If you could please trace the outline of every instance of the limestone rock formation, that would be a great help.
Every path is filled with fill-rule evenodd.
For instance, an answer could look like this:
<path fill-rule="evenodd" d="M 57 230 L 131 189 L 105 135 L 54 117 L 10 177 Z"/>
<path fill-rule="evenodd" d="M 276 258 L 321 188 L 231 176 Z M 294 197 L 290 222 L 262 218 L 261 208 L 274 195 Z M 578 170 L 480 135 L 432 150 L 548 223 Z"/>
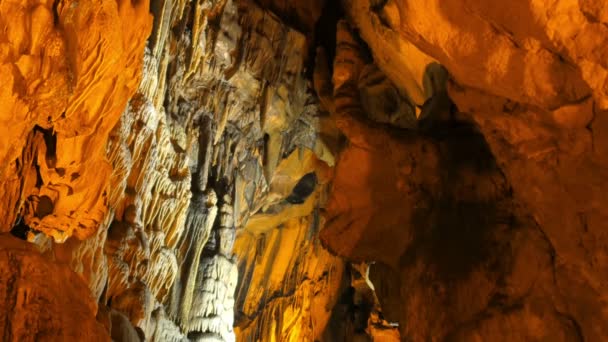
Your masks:
<path fill-rule="evenodd" d="M 271 182 L 281 158 L 297 149 L 319 165 L 333 162 L 332 154 L 318 137 L 319 113 L 304 74 L 307 44 L 305 35 L 285 25 L 277 16 L 249 1 L 162 2 L 150 4 L 143 2 L 133 5 L 112 2 L 96 9 L 94 2 L 38 5 L 2 3 L 2 26 L 11 28 L 2 54 L 4 68 L 18 70 L 5 73 L 10 90 L 2 98 L 7 111 L 3 116 L 9 139 L 21 143 L 5 150 L 4 188 L 7 192 L 3 229 L 28 240 L 77 272 L 88 286 L 92 297 L 100 303 L 98 317 L 113 339 L 180 340 L 233 340 L 234 294 L 238 276 L 232 249 L 236 229 L 242 228 L 252 214 L 285 200 L 284 209 L 289 212 L 289 194 L 278 188 L 289 183 L 282 180 Z M 297 10 L 304 26 L 311 30 L 321 11 L 321 2 L 312 14 L 297 8 L 266 4 L 285 15 Z M 303 208 L 298 217 L 310 216 L 319 196 L 313 196 Z M 52 81 L 37 80 L 36 59 L 44 59 L 44 76 Z M 12 14 L 36 24 L 24 26 L 9 24 Z M 292 158 L 294 167 L 305 162 Z M 307 254 L 314 256 L 321 252 L 317 248 Z M 144 37 L 152 30 L 144 50 Z M 155 21 L 146 13 L 150 7 Z M 50 38 L 53 44 L 41 47 Z M 16 123 L 19 129 L 7 130 Z M 300 287 L 301 278 L 292 284 Z M 313 150 L 319 158 L 310 157 Z M 108 67 L 115 64 L 125 68 Z"/>
<path fill-rule="evenodd" d="M 68 340 L 107 341 L 110 333 L 95 319 L 97 305 L 83 280 L 66 265 L 53 261 L 51 256 L 42 254 L 32 245 L 9 235 L 2 234 L 0 238 L 0 290 L 3 299 L 0 303 L 2 337 L 3 341 L 45 341 Z"/>
<path fill-rule="evenodd" d="M 108 211 L 108 182 L 112 169 L 105 156 L 105 145 L 109 134 L 139 84 L 142 61 L 142 50 L 152 22 L 147 2 L 112 1 L 108 2 L 95 1 L 73 2 L 3 1 L 0 5 L 0 26 L 4 33 L 0 43 L 0 81 L 2 85 L 0 119 L 2 130 L 0 145 L 1 182 L 2 196 L 6 201 L 1 213 L 2 232 L 8 232 L 15 223 L 22 221 L 28 226 L 61 242 L 73 235 L 80 239 L 94 235 Z"/>
<path fill-rule="evenodd" d="M 84 0 L 28 1 L 2 0 L 0 4 L 0 191 L 0 289 L 3 293 L 1 334 L 6 341 L 60 340 L 141 341 L 536 341 L 602 341 L 608 339 L 608 237 L 606 228 L 608 128 L 608 6 L 602 0 L 488 1 L 354 0 L 330 1 L 237 0 L 165 1 Z"/>
<path fill-rule="evenodd" d="M 417 47 L 414 57 L 424 53 L 445 66 L 450 74 L 448 93 L 456 105 L 455 120 L 447 123 L 437 111 L 435 125 L 418 132 L 392 135 L 386 130 L 376 130 L 355 120 L 365 109 L 359 95 L 350 86 L 365 61 L 352 51 L 352 38 L 334 67 L 335 111 L 351 144 L 337 162 L 330 226 L 321 236 L 331 249 L 354 260 L 378 260 L 370 278 L 386 284 L 376 286 L 385 311 L 400 321 L 401 335 L 416 340 L 452 338 L 458 340 L 485 339 L 528 340 L 543 338 L 554 340 L 605 340 L 604 259 L 606 249 L 602 209 L 592 203 L 604 203 L 604 159 L 596 144 L 604 104 L 602 63 L 596 57 L 606 36 L 587 8 L 561 1 L 547 7 L 522 1 L 493 7 L 472 2 L 447 2 L 387 1 L 379 5 L 364 1 L 348 1 L 347 12 L 369 46 L 379 66 L 402 88 L 412 92 L 410 81 L 425 82 L 412 71 L 405 81 L 393 72 L 399 65 L 420 68 L 419 59 L 404 55 L 396 61 L 386 42 L 387 37 Z M 595 52 L 583 57 L 582 41 Z M 388 151 L 391 145 L 391 158 L 372 158 Z M 382 253 L 378 249 L 389 244 L 394 247 Z M 338 238 L 345 235 L 359 238 L 348 241 Z"/>
<path fill-rule="evenodd" d="M 323 226 L 320 210 L 328 185 L 326 171 L 327 165 L 316 158 L 312 152 L 295 151 L 279 164 L 270 187 L 279 201 L 265 211 L 252 216 L 243 230 L 239 232 L 235 246 L 236 257 L 239 262 L 240 285 L 236 295 L 236 306 L 239 310 L 236 316 L 236 327 L 239 340 L 288 341 L 318 340 L 324 332 L 332 313 L 332 309 L 338 298 L 344 270 L 344 262 L 321 247 L 317 234 Z M 289 202 L 289 198 L 294 198 L 296 192 L 305 196 Z M 303 183 L 308 183 L 310 191 L 302 192 Z M 317 175 L 312 183 L 310 176 Z"/>
<path fill-rule="evenodd" d="M 249 216 L 274 201 L 269 184 L 282 155 L 297 148 L 325 151 L 314 135 L 314 126 L 296 124 L 301 120 L 314 123 L 316 112 L 311 102 L 313 98 L 303 76 L 305 40 L 303 35 L 283 25 L 278 18 L 249 1 L 198 4 L 192 9 L 167 2 L 158 11 L 157 22 L 146 52 L 142 84 L 111 136 L 109 151 L 115 168 L 112 198 L 116 201 L 115 219 L 109 230 L 105 250 L 110 262 L 108 287 L 104 295 L 110 306 L 125 312 L 133 324 L 154 340 L 233 340 L 234 294 L 238 276 L 232 249 L 235 231 L 243 226 Z M 117 241 L 122 247 L 107 249 Z M 275 52 L 283 48 L 286 58 Z"/>

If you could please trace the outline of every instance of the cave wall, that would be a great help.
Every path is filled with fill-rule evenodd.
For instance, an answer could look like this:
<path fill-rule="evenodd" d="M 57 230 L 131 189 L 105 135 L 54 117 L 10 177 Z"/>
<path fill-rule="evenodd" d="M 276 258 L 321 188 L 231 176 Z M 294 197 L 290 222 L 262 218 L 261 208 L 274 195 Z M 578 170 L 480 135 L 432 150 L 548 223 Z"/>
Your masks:
<path fill-rule="evenodd" d="M 2 206 L 2 232 L 8 232 L 18 220 L 60 242 L 73 235 L 83 239 L 94 234 L 108 212 L 106 186 L 112 170 L 105 157 L 105 145 L 110 131 L 119 119 L 127 101 L 134 93 L 140 81 L 142 60 L 141 55 L 152 22 L 147 3 L 109 2 L 67 2 L 7 1 L 1 4 L 0 25 L 3 29 L 1 62 L 3 87 L 1 116 L 3 133 L 0 156 L 2 168 L 2 197 L 6 199 L 6 205 Z M 101 178 L 96 187 L 88 181 L 97 177 Z"/>
<path fill-rule="evenodd" d="M 56 257 L 49 249 L 53 242 L 64 243 L 71 235 L 78 239 L 92 238 L 85 243 L 103 246 L 104 240 L 98 235 L 110 211 L 108 204 L 108 184 L 113 170 L 106 157 L 105 147 L 110 132 L 118 121 L 127 102 L 135 93 L 141 78 L 142 52 L 152 24 L 148 2 L 73 2 L 3 1 L 0 5 L 0 26 L 3 33 L 0 39 L 0 79 L 3 84 L 0 97 L 0 118 L 2 134 L 0 145 L 0 190 L 3 200 L 0 223 L 3 257 L 2 301 L 3 339 L 13 341 L 66 339 L 107 340 L 110 332 L 96 321 L 98 284 L 85 284 L 90 274 L 98 272 L 103 279 L 105 259 L 101 253 L 74 253 L 73 263 Z M 29 246 L 10 237 L 9 232 L 36 243 Z M 83 276 L 78 278 L 72 269 L 77 269 Z"/>
<path fill-rule="evenodd" d="M 2 1 L 0 9 L 0 78 L 5 86 L 0 91 L 0 192 L 5 200 L 0 208 L 1 281 L 4 340 L 71 339 L 178 341 L 194 340 L 291 341 L 502 340 L 601 341 L 608 338 L 607 281 L 606 188 L 606 50 L 608 6 L 597 0 L 517 1 L 497 4 L 474 1 L 357 0 L 293 2 L 274 0 L 163 1 Z"/>
<path fill-rule="evenodd" d="M 419 77 L 421 54 L 427 55 L 428 65 L 439 62 L 448 70 L 447 93 L 455 107 L 441 106 L 442 92 L 426 94 L 419 117 L 431 114 L 429 124 L 420 125 L 418 133 L 394 134 L 351 118 L 365 116 L 362 95 L 354 87 L 365 64 L 364 56 L 349 38 L 334 63 L 333 84 L 334 112 L 351 144 L 338 158 L 328 229 L 320 233 L 328 248 L 353 260 L 379 260 L 369 276 L 379 282 L 377 293 L 386 310 L 399 320 L 402 337 L 414 340 L 440 339 L 473 340 L 604 340 L 606 336 L 605 266 L 606 246 L 604 202 L 605 158 L 602 147 L 605 80 L 605 32 L 603 3 L 590 1 L 544 3 L 523 1 L 492 5 L 474 1 L 446 2 L 389 1 L 385 2 L 344 1 L 348 17 L 373 54 L 375 62 L 397 86 L 407 92 L 429 89 L 427 76 Z M 416 53 L 395 56 L 395 46 L 414 46 Z M 338 237 L 346 235 L 359 237 L 348 241 Z M 391 158 L 378 157 L 391 150 Z M 380 252 L 388 244 L 392 253 Z"/>
<path fill-rule="evenodd" d="M 1 24 L 9 34 L 3 42 L 3 77 L 8 78 L 2 102 L 7 142 L 4 146 L 2 188 L 6 193 L 2 229 L 33 244 L 30 253 L 41 254 L 63 270 L 54 277 L 56 282 L 78 279 L 83 285 L 70 297 L 92 307 L 83 311 L 102 339 L 127 340 L 234 340 L 234 313 L 246 304 L 233 309 L 239 270 L 233 250 L 236 234 L 256 211 L 283 220 L 282 211 L 292 212 L 293 225 L 302 226 L 300 244 L 310 244 L 308 255 L 320 259 L 301 270 L 319 273 L 314 280 L 295 278 L 290 287 L 306 282 L 306 301 L 314 295 L 311 288 L 324 288 L 328 278 L 341 280 L 342 262 L 321 249 L 313 233 L 319 225 L 307 225 L 320 198 L 317 194 L 304 204 L 288 196 L 302 174 L 289 173 L 296 168 L 327 173 L 327 164 L 333 164 L 333 154 L 317 135 L 321 121 L 312 90 L 305 79 L 304 67 L 308 52 L 306 35 L 284 24 L 278 16 L 250 1 L 103 3 L 72 4 L 61 2 L 38 4 L 2 3 Z M 38 322 L 50 339 L 63 338 L 62 330 L 46 331 L 44 320 L 49 317 L 21 305 L 14 308 L 18 317 Z M 20 340 L 20 336 L 36 336 L 36 329 L 24 331 L 28 324 L 5 330 L 8 340 Z M 254 240 L 239 239 L 240 253 L 263 253 L 263 247 Z M 273 181 L 280 159 L 292 154 L 290 169 Z M 18 283 L 19 288 L 37 293 L 41 278 L 33 278 L 31 284 Z M 12 278 L 8 278 L 6 308 L 12 307 Z M 338 270 L 329 278 L 316 265 Z M 319 311 L 327 317 L 332 305 Z M 7 237 L 6 249 L 16 243 Z M 329 299 L 335 287 L 326 286 Z M 81 334 L 93 334 L 93 328 L 86 328 Z M 50 311 L 61 317 L 59 307 Z M 60 297 L 65 289 L 55 286 Z M 13 17 L 24 22 L 16 26 Z"/>

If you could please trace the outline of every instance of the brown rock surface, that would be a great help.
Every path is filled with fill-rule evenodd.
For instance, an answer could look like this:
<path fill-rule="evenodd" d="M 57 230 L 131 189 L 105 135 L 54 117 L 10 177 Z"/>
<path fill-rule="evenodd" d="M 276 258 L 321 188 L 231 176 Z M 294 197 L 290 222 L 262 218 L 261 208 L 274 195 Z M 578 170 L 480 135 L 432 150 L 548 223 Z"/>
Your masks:
<path fill-rule="evenodd" d="M 81 278 L 66 265 L 49 261 L 49 255 L 43 255 L 32 245 L 4 233 L 0 238 L 0 294 L 3 299 L 0 303 L 0 322 L 3 341 L 74 341 L 78 340 L 95 341 L 110 341 L 109 334 L 96 319 L 97 306 L 88 288 Z"/>
<path fill-rule="evenodd" d="M 331 250 L 356 261 L 377 261 L 369 274 L 386 315 L 400 322 L 401 337 L 414 340 L 470 339 L 493 340 L 602 340 L 607 336 L 604 293 L 605 242 L 602 211 L 593 203 L 604 203 L 603 159 L 594 151 L 589 123 L 591 111 L 599 111 L 587 100 L 551 111 L 551 104 L 535 102 L 524 104 L 515 101 L 528 101 L 514 93 L 506 92 L 510 100 L 486 93 L 501 94 L 503 90 L 485 85 L 483 80 L 460 79 L 458 69 L 470 65 L 465 62 L 451 69 L 450 60 L 436 51 L 453 45 L 434 45 L 427 50 L 453 73 L 449 93 L 460 111 L 447 120 L 436 110 L 421 130 L 394 132 L 365 123 L 361 97 L 352 87 L 363 63 L 360 51 L 343 23 L 338 32 L 338 50 L 333 75 L 336 124 L 351 142 L 337 160 L 333 191 L 328 208 L 329 225 L 320 235 Z M 456 82 L 473 83 L 486 91 L 477 91 Z M 412 40 L 422 48 L 428 45 Z"/>

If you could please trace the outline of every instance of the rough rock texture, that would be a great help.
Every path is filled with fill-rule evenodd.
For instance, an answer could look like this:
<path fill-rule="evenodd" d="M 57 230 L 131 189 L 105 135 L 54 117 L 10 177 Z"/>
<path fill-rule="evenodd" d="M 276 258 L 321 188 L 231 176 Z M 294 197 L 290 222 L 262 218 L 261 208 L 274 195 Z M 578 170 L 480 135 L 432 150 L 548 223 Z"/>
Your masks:
<path fill-rule="evenodd" d="M 322 225 L 319 206 L 324 203 L 327 190 L 327 165 L 316 158 L 310 151 L 296 151 L 279 164 L 270 186 L 272 194 L 279 198 L 278 202 L 265 211 L 251 217 L 244 230 L 240 231 L 235 246 L 236 256 L 239 261 L 240 284 L 236 298 L 236 306 L 239 310 L 236 319 L 237 335 L 241 341 L 312 341 L 320 338 L 325 329 L 338 296 L 343 276 L 344 262 L 321 247 L 317 234 Z M 317 176 L 311 181 L 311 174 Z M 306 186 L 312 191 L 304 191 Z"/>
<path fill-rule="evenodd" d="M 143 83 L 111 135 L 109 152 L 115 168 L 112 198 L 115 202 L 115 218 L 109 230 L 105 250 L 109 263 L 108 287 L 104 295 L 110 306 L 125 313 L 131 322 L 154 340 L 234 340 L 233 323 L 234 294 L 238 279 L 237 268 L 232 252 L 236 229 L 242 229 L 249 216 L 281 199 L 274 195 L 270 181 L 280 160 L 294 149 L 311 150 L 331 161 L 331 155 L 316 137 L 315 127 L 318 120 L 313 98 L 303 75 L 306 41 L 302 34 L 285 26 L 276 16 L 247 1 L 224 1 L 215 3 L 164 3 L 156 10 L 155 27 L 146 52 Z M 256 246 L 242 246 L 246 251 Z"/>
<path fill-rule="evenodd" d="M 9 35 L 2 42 L 2 63 L 9 86 L 2 97 L 8 139 L 22 144 L 5 145 L 2 182 L 7 201 L 2 229 L 30 241 L 82 276 L 94 300 L 100 302 L 97 317 L 111 337 L 117 340 L 234 340 L 234 295 L 238 277 L 236 261 L 231 251 L 236 234 L 256 211 L 282 219 L 283 210 L 295 220 L 308 220 L 322 199 L 310 195 L 317 182 L 305 182 L 292 194 L 295 183 L 274 175 L 280 160 L 291 154 L 290 169 L 281 174 L 297 182 L 305 174 L 288 172 L 306 168 L 327 173 L 334 156 L 318 137 L 321 123 L 315 99 L 304 75 L 308 47 L 305 35 L 285 25 L 277 16 L 250 1 L 152 2 L 134 4 L 110 3 L 99 6 L 91 2 L 36 5 L 3 2 L 0 22 Z M 279 4 L 266 4 L 287 17 L 297 10 L 303 26 L 311 31 L 323 5 L 319 1 L 312 12 Z M 325 289 L 329 297 L 339 289 L 328 284 L 320 267 L 314 280 L 295 278 L 285 290 L 304 287 Z M 329 257 L 334 268 L 343 264 L 319 248 L 318 241 L 303 256 L 318 257 L 322 266 Z M 331 305 L 319 311 L 318 326 L 327 322 Z M 241 242 L 243 252 L 266 248 Z M 294 298 L 290 300 L 298 313 L 304 303 Z M 35 79 L 39 74 L 39 58 L 47 81 Z M 10 16 L 24 19 L 24 25 L 15 25 Z M 310 314 L 297 316 L 309 326 Z M 311 230 L 304 241 L 316 241 Z M 315 294 L 308 290 L 304 299 L 309 300 Z M 152 30 L 144 51 L 144 37 Z M 154 20 L 146 13 L 150 7 Z"/>
<path fill-rule="evenodd" d="M 602 5 L 583 2 L 554 1 L 549 4 L 523 1 L 495 6 L 473 1 L 446 2 L 392 1 L 385 2 L 345 1 L 345 10 L 373 52 L 375 62 L 402 90 L 415 88 L 395 74 L 395 68 L 411 65 L 409 69 L 424 70 L 416 56 L 423 52 L 446 67 L 450 75 L 448 94 L 457 107 L 439 106 L 417 132 L 391 132 L 360 121 L 366 108 L 352 85 L 365 63 L 350 39 L 340 38 L 333 76 L 335 116 L 350 144 L 337 161 L 334 191 L 329 206 L 329 227 L 320 234 L 329 248 L 354 260 L 378 260 L 369 273 L 385 312 L 398 320 L 404 340 L 440 340 L 446 338 L 460 340 L 605 340 L 606 334 L 605 273 L 607 244 L 605 229 L 605 161 L 601 139 L 605 102 L 605 69 L 602 54 L 607 29 L 598 18 Z M 403 44 L 413 44 L 418 49 L 411 60 L 407 54 L 395 59 L 386 37 Z M 424 88 L 425 79 L 414 74 L 413 80 Z M 436 95 L 430 93 L 424 105 L 438 101 Z"/>
<path fill-rule="evenodd" d="M 313 341 L 321 336 L 329 320 L 332 309 L 337 299 L 344 266 L 342 260 L 331 255 L 321 247 L 315 235 L 319 222 L 309 222 L 319 217 L 312 215 L 307 217 L 297 217 L 291 219 L 264 235 L 258 236 L 246 231 L 238 239 L 237 249 L 245 251 L 238 255 L 240 262 L 239 273 L 243 278 L 238 293 L 236 305 L 243 311 L 237 316 L 237 333 L 241 341 Z M 247 250 L 245 246 L 260 246 Z"/>
<path fill-rule="evenodd" d="M 2 340 L 7 341 L 55 341 L 59 340 L 70 341 L 80 340 L 93 341 L 109 341 L 109 334 L 95 318 L 97 306 L 88 288 L 81 278 L 66 265 L 49 260 L 51 256 L 41 254 L 34 246 L 9 235 L 3 233 L 0 237 L 0 291 L 2 300 L 0 304 L 0 323 L 2 327 Z"/>
<path fill-rule="evenodd" d="M 105 146 L 109 133 L 120 117 L 126 103 L 138 86 L 142 61 L 142 50 L 153 19 L 148 13 L 149 4 L 144 1 L 133 3 L 129 1 L 56 1 L 3 1 L 0 5 L 0 27 L 3 33 L 0 39 L 0 81 L 3 85 L 0 95 L 0 119 L 2 130 L 0 145 L 0 187 L 5 203 L 0 210 L 0 226 L 3 232 L 9 231 L 19 221 L 61 242 L 73 235 L 81 240 L 95 233 L 108 211 L 108 180 L 113 169 L 105 157 Z"/>
<path fill-rule="evenodd" d="M 232 341 L 380 341 L 499 340 L 600 341 L 608 339 L 608 266 L 606 140 L 608 100 L 608 6 L 597 0 L 516 1 L 497 3 L 472 0 L 441 1 L 397 0 L 289 1 L 277 0 L 3 1 L 0 7 L 0 192 L 5 200 L 0 207 L 0 236 L 4 323 L 0 325 L 5 340 Z"/>
<path fill-rule="evenodd" d="M 305 35 L 284 25 L 278 17 L 250 1 L 236 1 L 105 3 L 61 2 L 34 4 L 4 1 L 0 6 L 0 25 L 7 34 L 0 39 L 3 88 L 1 118 L 5 142 L 0 152 L 4 196 L 2 229 L 27 239 L 77 272 L 89 287 L 91 296 L 101 304 L 98 316 L 114 339 L 129 339 L 136 335 L 153 341 L 222 339 L 233 340 L 233 296 L 238 276 L 232 248 L 236 228 L 242 227 L 251 214 L 288 196 L 270 188 L 270 180 L 279 161 L 295 149 L 314 152 L 331 164 L 333 155 L 317 137 L 319 120 L 312 92 L 304 78 L 304 60 L 308 52 Z M 300 10 L 303 25 L 312 29 L 323 3 L 317 3 L 315 13 Z M 288 15 L 293 9 L 277 3 Z M 145 37 L 152 30 L 151 34 L 144 52 Z"/>

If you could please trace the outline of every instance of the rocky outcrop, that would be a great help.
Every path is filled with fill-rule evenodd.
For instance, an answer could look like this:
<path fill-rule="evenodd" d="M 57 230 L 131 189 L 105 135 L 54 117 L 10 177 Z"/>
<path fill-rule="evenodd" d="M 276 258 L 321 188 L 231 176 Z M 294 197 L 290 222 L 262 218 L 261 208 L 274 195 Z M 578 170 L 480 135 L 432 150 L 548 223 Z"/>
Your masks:
<path fill-rule="evenodd" d="M 237 295 L 236 307 L 241 310 L 236 317 L 236 330 L 239 340 L 246 341 L 252 340 L 301 341 L 312 341 L 321 337 L 327 326 L 334 305 L 338 299 L 344 264 L 341 259 L 333 256 L 323 249 L 315 235 L 319 228 L 318 213 L 305 217 L 298 217 L 291 219 L 263 235 L 257 235 L 247 231 L 242 232 L 237 241 L 236 249 L 242 252 L 236 255 L 240 259 L 239 273 L 242 278 Z"/>
<path fill-rule="evenodd" d="M 110 263 L 108 289 L 105 294 L 110 306 L 126 313 L 131 322 L 154 340 L 234 340 L 233 323 L 234 292 L 237 285 L 238 273 L 232 251 L 235 229 L 241 229 L 249 216 L 278 199 L 272 196 L 270 181 L 282 156 L 297 148 L 323 152 L 327 149 L 315 138 L 314 126 L 298 123 L 302 121 L 314 124 L 316 113 L 303 76 L 305 40 L 303 35 L 287 27 L 274 15 L 249 2 L 224 1 L 202 5 L 165 3 L 158 10 L 155 27 L 147 50 L 142 84 L 113 133 L 109 152 L 114 164 L 115 219 L 110 228 L 105 249 Z M 124 247 L 110 247 L 117 242 Z"/>
<path fill-rule="evenodd" d="M 341 259 L 332 255 L 321 247 L 317 232 L 324 226 L 319 210 L 324 204 L 328 186 L 327 165 L 321 161 L 310 151 L 296 151 L 279 164 L 270 185 L 271 192 L 268 198 L 277 198 L 268 209 L 253 216 L 238 234 L 235 247 L 240 279 L 236 297 L 237 312 L 235 325 L 238 339 L 244 341 L 314 341 L 322 337 L 340 293 L 345 264 Z"/>
<path fill-rule="evenodd" d="M 381 67 L 401 65 L 408 66 L 405 70 L 416 68 L 423 71 L 431 57 L 444 65 L 459 84 L 487 90 L 494 94 L 518 101 L 552 109 L 578 101 L 593 92 L 597 101 L 604 102 L 605 68 L 601 60 L 602 46 L 606 36 L 606 27 L 586 14 L 575 2 L 555 1 L 550 4 L 538 4 L 531 1 L 519 1 L 498 6 L 491 6 L 480 1 L 434 2 L 408 1 L 386 1 L 377 6 L 366 0 L 347 1 L 345 5 L 357 26 L 361 28 L 362 36 L 370 45 Z M 388 55 L 396 49 L 386 46 L 393 41 L 406 45 L 414 44 L 416 53 L 408 54 Z M 389 75 L 398 75 L 395 69 L 387 69 Z M 431 56 L 425 60 L 419 57 L 421 53 Z M 401 80 L 393 78 L 397 84 L 406 84 Z M 420 82 L 419 72 L 414 80 Z"/>

